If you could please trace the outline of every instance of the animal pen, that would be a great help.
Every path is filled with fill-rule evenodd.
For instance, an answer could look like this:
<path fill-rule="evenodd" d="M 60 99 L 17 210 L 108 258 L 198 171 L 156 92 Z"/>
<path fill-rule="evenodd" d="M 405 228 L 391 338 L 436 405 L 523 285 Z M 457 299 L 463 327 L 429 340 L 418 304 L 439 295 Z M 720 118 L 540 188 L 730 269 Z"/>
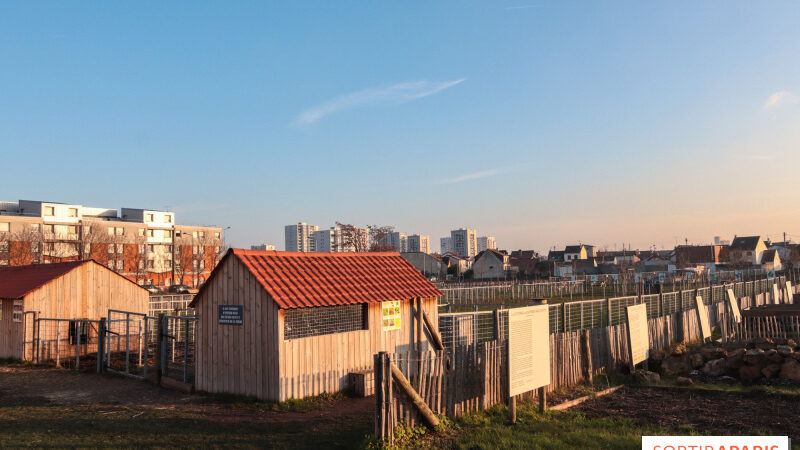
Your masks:
<path fill-rule="evenodd" d="M 644 303 L 646 311 L 649 348 L 664 351 L 675 343 L 699 340 L 701 335 L 695 298 L 700 296 L 711 325 L 719 325 L 727 339 L 741 339 L 787 333 L 788 327 L 778 327 L 775 319 L 763 319 L 759 326 L 747 321 L 747 308 L 768 304 L 791 303 L 797 287 L 773 290 L 773 285 L 786 286 L 785 277 L 719 285 L 662 294 L 634 296 L 549 305 L 550 384 L 544 388 L 544 392 L 590 380 L 598 373 L 616 371 L 630 366 L 628 331 L 625 321 L 625 307 Z M 431 413 L 455 416 L 507 402 L 509 398 L 507 341 L 509 308 L 490 311 L 459 313 L 439 313 L 439 328 L 445 349 L 441 351 L 409 351 L 376 354 L 374 362 L 376 398 L 375 432 L 376 438 L 392 440 L 395 427 L 402 423 L 412 426 L 423 423 L 430 424 L 425 408 Z M 744 310 L 745 317 L 742 323 L 735 323 L 724 302 L 729 288 Z M 780 323 L 800 325 L 800 313 Z M 525 396 L 533 399 L 538 396 L 533 390 Z M 522 305 L 516 303 L 507 306 L 514 308 Z"/>

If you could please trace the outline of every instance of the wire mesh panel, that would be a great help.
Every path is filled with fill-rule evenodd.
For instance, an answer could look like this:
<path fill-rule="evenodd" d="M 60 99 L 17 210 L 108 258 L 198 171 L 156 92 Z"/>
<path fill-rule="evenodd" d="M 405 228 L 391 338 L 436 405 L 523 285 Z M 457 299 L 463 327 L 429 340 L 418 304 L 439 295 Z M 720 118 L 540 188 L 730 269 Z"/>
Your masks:
<path fill-rule="evenodd" d="M 558 333 L 563 331 L 563 309 L 561 305 L 549 305 L 548 310 L 549 316 L 550 332 L 551 334 Z"/>
<path fill-rule="evenodd" d="M 52 364 L 58 367 L 69 368 L 87 371 L 95 371 L 97 367 L 97 355 L 100 333 L 100 321 L 81 319 L 62 319 L 40 318 L 35 321 L 35 362 L 42 364 Z"/>
<path fill-rule="evenodd" d="M 718 285 L 711 288 L 711 297 L 710 302 L 706 302 L 706 304 L 711 304 L 711 303 L 715 304 L 724 301 L 726 286 L 724 285 Z"/>
<path fill-rule="evenodd" d="M 154 354 L 149 352 L 149 348 L 147 344 L 148 325 L 147 316 L 141 313 L 113 310 L 109 310 L 106 324 L 107 328 L 106 353 L 106 368 L 128 375 L 147 376 L 148 369 L 153 366 L 154 360 L 151 360 Z"/>
<path fill-rule="evenodd" d="M 348 305 L 290 309 L 285 311 L 284 322 L 284 335 L 286 340 L 295 339 L 305 337 L 346 332 L 367 329 L 367 309 L 368 305 L 364 304 L 355 305 Z"/>
<path fill-rule="evenodd" d="M 712 300 L 711 295 L 711 290 L 708 286 L 704 288 L 697 288 L 695 296 L 699 296 L 703 299 L 703 303 L 706 305 L 710 305 Z"/>
<path fill-rule="evenodd" d="M 495 339 L 495 321 L 493 312 L 488 311 L 484 312 L 439 314 L 439 330 L 444 344 L 446 348 L 452 348 L 456 346 L 472 345 L 493 340 Z M 502 320 L 500 325 L 502 325 L 507 321 Z M 505 310 L 500 313 L 505 314 Z"/>
<path fill-rule="evenodd" d="M 176 295 L 158 295 L 150 296 L 149 301 L 149 316 L 156 316 L 160 314 L 185 315 L 178 312 L 184 311 L 188 312 L 188 315 L 194 315 L 194 310 L 188 307 L 194 296 L 191 294 L 178 294 Z"/>
<path fill-rule="evenodd" d="M 196 355 L 196 332 L 197 320 L 196 316 L 162 316 L 165 321 L 166 347 L 162 354 L 162 377 L 168 377 L 190 384 L 194 384 Z"/>
<path fill-rule="evenodd" d="M 681 291 L 681 311 L 687 311 L 696 308 L 695 297 L 695 290 L 689 290 L 687 291 Z"/>
<path fill-rule="evenodd" d="M 607 317 L 607 301 L 602 300 L 583 301 L 566 303 L 563 305 L 565 320 L 566 331 L 572 331 L 603 327 Z"/>
<path fill-rule="evenodd" d="M 663 314 L 667 315 L 672 314 L 681 310 L 681 292 L 670 292 L 668 293 L 663 293 L 661 301 L 662 301 L 662 306 Z"/>
<path fill-rule="evenodd" d="M 647 317 L 652 318 L 659 317 L 661 314 L 659 302 L 659 294 L 651 294 L 649 295 L 641 295 L 641 302 L 646 305 L 647 313 Z"/>
<path fill-rule="evenodd" d="M 637 296 L 629 296 L 625 297 L 609 298 L 609 325 L 617 325 L 623 323 L 626 317 L 626 308 L 641 302 Z"/>

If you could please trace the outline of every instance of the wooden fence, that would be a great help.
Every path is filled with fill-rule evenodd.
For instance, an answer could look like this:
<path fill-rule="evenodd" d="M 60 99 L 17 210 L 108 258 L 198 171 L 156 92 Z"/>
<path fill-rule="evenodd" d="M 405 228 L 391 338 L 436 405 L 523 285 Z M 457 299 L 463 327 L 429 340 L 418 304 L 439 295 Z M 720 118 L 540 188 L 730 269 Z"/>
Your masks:
<path fill-rule="evenodd" d="M 506 402 L 508 398 L 506 341 L 507 335 L 503 332 L 507 318 L 507 311 L 495 311 L 492 338 L 486 341 L 486 333 L 470 335 L 477 327 L 464 327 L 455 345 L 442 351 L 421 353 L 409 352 L 390 354 L 382 353 L 375 356 L 376 409 L 376 438 L 392 440 L 395 427 L 401 422 L 412 427 L 422 423 L 422 417 L 411 396 L 404 392 L 398 392 L 397 383 L 392 381 L 390 366 L 394 365 L 433 413 L 456 416 Z M 585 382 L 589 373 L 612 372 L 629 365 L 627 326 L 624 322 L 585 330 L 550 333 L 551 383 L 544 392 Z M 650 349 L 667 351 L 674 343 L 699 340 L 701 335 L 696 308 L 666 314 L 648 319 Z M 746 329 L 733 323 L 726 311 L 723 295 L 711 289 L 700 294 L 710 305 L 707 309 L 711 326 L 725 324 L 730 334 L 742 336 Z M 766 304 L 766 293 L 739 298 L 742 309 Z M 800 317 L 792 323 L 795 331 L 800 331 Z M 522 397 L 535 398 L 535 392 L 531 392 Z"/>

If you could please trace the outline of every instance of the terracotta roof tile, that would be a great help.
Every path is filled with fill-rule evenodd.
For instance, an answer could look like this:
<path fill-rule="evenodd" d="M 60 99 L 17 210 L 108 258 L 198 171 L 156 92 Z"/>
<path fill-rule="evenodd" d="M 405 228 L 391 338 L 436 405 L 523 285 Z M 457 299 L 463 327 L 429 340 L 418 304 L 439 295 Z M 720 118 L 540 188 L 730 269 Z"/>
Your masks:
<path fill-rule="evenodd" d="M 58 278 L 66 274 L 75 268 L 87 263 L 91 260 L 87 260 L 47 264 L 39 264 L 20 266 L 0 266 L 0 298 L 9 299 L 16 299 L 21 298 L 30 292 L 46 284 L 50 281 Z"/>
<path fill-rule="evenodd" d="M 442 295 L 432 284 L 397 252 L 360 253 L 286 252 L 233 249 L 225 257 L 235 256 L 249 270 L 280 308 L 285 309 L 319 306 L 328 306 L 367 303 L 423 297 L 434 297 Z"/>

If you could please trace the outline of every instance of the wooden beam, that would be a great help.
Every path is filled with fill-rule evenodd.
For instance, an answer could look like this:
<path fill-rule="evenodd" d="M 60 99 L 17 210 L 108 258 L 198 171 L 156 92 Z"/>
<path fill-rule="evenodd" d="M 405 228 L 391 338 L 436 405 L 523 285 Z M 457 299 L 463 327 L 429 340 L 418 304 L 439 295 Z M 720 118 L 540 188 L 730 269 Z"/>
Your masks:
<path fill-rule="evenodd" d="M 425 312 L 421 307 L 422 311 L 422 315 L 424 324 L 433 341 L 434 347 L 438 350 L 444 350 L 444 347 L 442 339 L 436 328 L 432 324 L 428 316 Z"/>
<path fill-rule="evenodd" d="M 556 405 L 550 408 L 552 410 L 565 410 L 571 407 L 582 403 L 589 399 L 604 396 L 614 392 L 623 386 L 616 386 L 604 390 L 599 392 L 595 394 L 582 397 Z"/>
<path fill-rule="evenodd" d="M 424 401 L 414 389 L 402 373 L 392 361 L 391 368 L 392 376 L 397 383 L 401 391 L 405 393 L 420 413 L 427 425 L 433 428 L 437 427 L 439 424 L 439 420 Z"/>

